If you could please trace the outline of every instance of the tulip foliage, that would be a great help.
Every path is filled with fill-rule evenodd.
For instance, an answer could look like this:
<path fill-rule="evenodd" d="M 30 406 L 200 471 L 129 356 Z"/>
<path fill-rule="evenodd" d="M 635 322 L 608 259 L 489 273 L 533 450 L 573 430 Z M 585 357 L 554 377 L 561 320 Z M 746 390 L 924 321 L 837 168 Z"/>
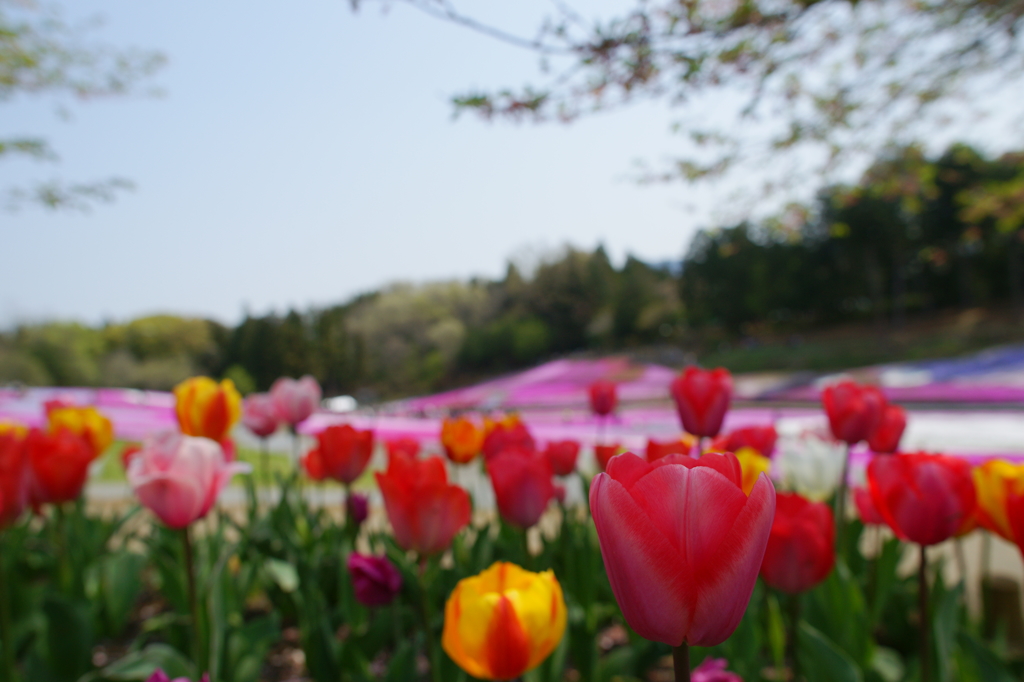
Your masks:
<path fill-rule="evenodd" d="M 272 393 L 237 402 L 228 384 L 198 379 L 180 388 L 179 430 L 145 438 L 126 459 L 125 478 L 139 504 L 111 510 L 83 500 L 82 490 L 115 435 L 99 410 L 53 404 L 46 428 L 0 427 L 0 681 L 93 682 L 208 679 L 212 682 L 409 680 L 414 682 L 483 679 L 544 682 L 672 679 L 705 682 L 855 680 L 870 682 L 1020 679 L 1022 664 L 1001 658 L 1001 633 L 988 638 L 964 605 L 964 584 L 949 584 L 934 555 L 917 576 L 906 574 L 907 555 L 972 533 L 991 532 L 1024 548 L 1024 466 L 999 461 L 973 467 L 961 458 L 898 450 L 907 415 L 871 388 L 840 384 L 827 395 L 819 427 L 795 434 L 772 426 L 729 423 L 732 380 L 724 370 L 689 369 L 672 386 L 682 434 L 644 434 L 642 453 L 602 440 L 602 431 L 590 442 L 537 438 L 524 416 L 465 414 L 443 421 L 435 439 L 384 436 L 350 423 L 309 428 L 320 397 L 308 380 L 280 382 Z M 305 446 L 300 465 L 259 492 L 246 463 L 228 458 L 229 429 L 237 421 L 263 439 L 287 423 Z M 835 510 L 849 443 L 856 443 L 868 465 L 850 477 L 854 484 L 842 541 Z M 603 424 L 629 409 L 598 384 L 590 419 Z M 226 490 L 232 484 L 248 487 L 248 496 Z"/>

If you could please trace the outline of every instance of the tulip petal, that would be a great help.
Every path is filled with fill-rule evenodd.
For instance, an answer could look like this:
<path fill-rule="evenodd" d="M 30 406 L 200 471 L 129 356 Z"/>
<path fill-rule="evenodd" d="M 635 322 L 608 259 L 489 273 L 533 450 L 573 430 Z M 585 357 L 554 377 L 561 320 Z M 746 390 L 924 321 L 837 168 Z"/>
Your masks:
<path fill-rule="evenodd" d="M 524 629 L 508 596 L 503 594 L 498 597 L 487 631 L 484 655 L 492 677 L 499 680 L 510 680 L 516 678 L 527 668 L 530 658 L 530 642 L 528 634 Z"/>

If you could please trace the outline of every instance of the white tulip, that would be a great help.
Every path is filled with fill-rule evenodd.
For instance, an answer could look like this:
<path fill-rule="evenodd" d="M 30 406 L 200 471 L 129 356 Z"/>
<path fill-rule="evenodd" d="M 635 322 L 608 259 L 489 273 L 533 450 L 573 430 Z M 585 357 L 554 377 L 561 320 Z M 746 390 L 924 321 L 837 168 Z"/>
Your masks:
<path fill-rule="evenodd" d="M 797 493 L 813 501 L 823 501 L 829 498 L 837 487 L 842 474 L 846 444 L 836 442 L 828 436 L 812 431 L 806 431 L 796 435 L 780 438 L 775 459 L 775 478 L 780 488 Z"/>

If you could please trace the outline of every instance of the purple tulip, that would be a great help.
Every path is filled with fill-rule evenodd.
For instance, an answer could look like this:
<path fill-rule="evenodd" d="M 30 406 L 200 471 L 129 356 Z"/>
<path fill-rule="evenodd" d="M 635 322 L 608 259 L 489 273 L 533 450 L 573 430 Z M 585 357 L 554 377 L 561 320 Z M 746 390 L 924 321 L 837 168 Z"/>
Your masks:
<path fill-rule="evenodd" d="M 724 659 L 715 659 L 708 657 L 697 668 L 692 671 L 691 678 L 692 682 L 743 682 L 742 678 L 736 674 L 725 670 L 728 662 Z"/>
<path fill-rule="evenodd" d="M 399 592 L 402 586 L 402 577 L 399 571 L 387 558 L 353 553 L 348 558 L 348 567 L 353 583 L 356 599 L 361 603 L 367 606 L 381 606 L 389 604 Z"/>
<path fill-rule="evenodd" d="M 365 495 L 354 493 L 349 493 L 346 499 L 346 504 L 347 516 L 358 528 L 365 521 L 368 515 L 368 499 Z"/>

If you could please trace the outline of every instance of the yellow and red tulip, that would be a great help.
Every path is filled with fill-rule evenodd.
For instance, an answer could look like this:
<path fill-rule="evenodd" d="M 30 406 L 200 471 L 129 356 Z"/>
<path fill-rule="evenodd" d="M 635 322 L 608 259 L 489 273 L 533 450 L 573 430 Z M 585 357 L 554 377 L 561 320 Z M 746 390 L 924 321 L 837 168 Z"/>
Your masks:
<path fill-rule="evenodd" d="M 476 678 L 492 680 L 511 680 L 534 668 L 546 659 L 560 643 L 566 629 L 567 611 L 561 587 L 551 570 L 533 574 L 512 563 L 498 562 L 480 574 L 460 580 L 446 603 L 442 646 L 451 658 L 468 673 Z"/>
<path fill-rule="evenodd" d="M 93 450 L 94 456 L 99 456 L 112 444 L 114 437 L 113 426 L 110 420 L 94 407 L 60 406 L 48 411 L 48 430 L 49 434 L 56 434 L 60 429 L 65 429 L 85 439 Z"/>
<path fill-rule="evenodd" d="M 181 431 L 185 435 L 208 438 L 219 443 L 228 437 L 232 428 L 241 419 L 242 407 L 241 396 L 230 379 L 224 379 L 219 383 L 208 377 L 193 377 L 177 385 L 174 389 L 176 400 L 176 413 Z"/>
<path fill-rule="evenodd" d="M 977 501 L 976 516 L 979 525 L 1011 542 L 1016 542 L 1007 512 L 1007 497 L 1010 492 L 1018 494 L 1024 493 L 1024 464 L 1015 464 L 1002 460 L 991 460 L 974 468 L 972 473 L 976 492 Z"/>

